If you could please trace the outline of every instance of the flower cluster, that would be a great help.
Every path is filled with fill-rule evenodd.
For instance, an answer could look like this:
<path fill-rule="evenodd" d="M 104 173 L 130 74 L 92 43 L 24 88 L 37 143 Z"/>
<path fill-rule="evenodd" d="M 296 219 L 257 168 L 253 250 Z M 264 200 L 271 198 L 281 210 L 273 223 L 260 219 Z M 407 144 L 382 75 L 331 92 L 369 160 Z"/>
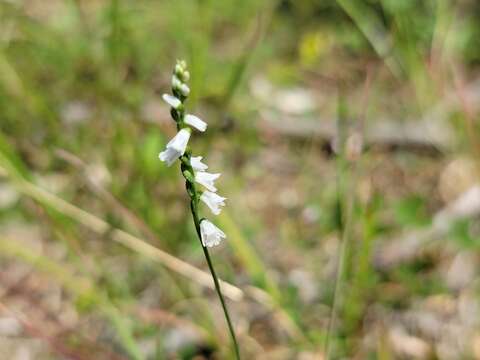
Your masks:
<path fill-rule="evenodd" d="M 214 215 L 218 215 L 221 211 L 221 207 L 225 205 L 226 198 L 220 196 L 216 193 L 217 189 L 214 184 L 215 180 L 219 178 L 221 174 L 207 172 L 208 166 L 202 162 L 202 156 L 192 156 L 191 151 L 188 147 L 188 143 L 193 129 L 203 132 L 207 129 L 207 124 L 197 116 L 186 113 L 184 104 L 191 90 L 187 85 L 190 75 L 186 68 L 186 63 L 183 61 L 177 61 L 172 77 L 171 85 L 173 95 L 167 94 L 163 94 L 163 99 L 171 108 L 170 114 L 177 125 L 177 133 L 174 138 L 170 140 L 166 146 L 166 149 L 159 154 L 160 160 L 170 166 L 178 159 L 180 159 L 182 173 L 186 181 L 187 191 L 191 199 L 191 205 L 195 220 L 197 230 L 200 234 L 203 246 L 211 247 L 219 244 L 227 235 L 207 219 L 198 220 L 197 211 L 197 207 L 200 200 L 208 206 Z M 206 190 L 202 191 L 198 190 L 195 183 L 202 185 Z"/>

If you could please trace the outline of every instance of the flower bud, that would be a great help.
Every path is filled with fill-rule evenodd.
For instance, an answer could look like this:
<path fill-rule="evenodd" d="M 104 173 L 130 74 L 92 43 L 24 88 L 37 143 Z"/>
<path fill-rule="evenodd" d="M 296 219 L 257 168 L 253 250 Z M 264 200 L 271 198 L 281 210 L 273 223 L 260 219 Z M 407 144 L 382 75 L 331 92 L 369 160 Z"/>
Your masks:
<path fill-rule="evenodd" d="M 183 171 L 183 176 L 184 174 L 185 179 L 192 183 L 194 182 L 194 178 L 192 173 L 188 170 L 184 170 L 186 171 Z"/>

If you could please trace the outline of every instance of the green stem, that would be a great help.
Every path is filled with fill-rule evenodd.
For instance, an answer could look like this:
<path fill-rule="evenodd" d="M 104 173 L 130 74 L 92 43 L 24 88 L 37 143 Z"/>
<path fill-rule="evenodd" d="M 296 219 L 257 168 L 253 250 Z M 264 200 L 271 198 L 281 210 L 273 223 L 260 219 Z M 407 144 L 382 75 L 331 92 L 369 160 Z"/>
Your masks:
<path fill-rule="evenodd" d="M 216 292 L 220 300 L 223 311 L 225 316 L 235 352 L 236 359 L 240 360 L 240 353 L 238 344 L 233 326 L 220 286 L 208 249 L 202 243 L 200 227 L 200 219 L 199 219 L 197 206 L 199 201 L 199 195 L 196 189 L 195 183 L 186 179 L 186 186 L 191 199 L 190 205 L 197 235 L 203 250 L 207 263 L 214 282 Z M 190 173 L 194 173 L 190 163 L 190 154 L 186 154 L 186 156 L 180 159 Z"/>
<path fill-rule="evenodd" d="M 339 151 L 337 161 L 337 197 L 340 210 L 339 228 L 341 232 L 341 240 L 338 258 L 332 305 L 327 326 L 327 332 L 325 342 L 325 360 L 331 360 L 331 348 L 330 339 L 335 328 L 337 313 L 340 302 L 341 289 L 346 272 L 345 270 L 348 263 L 348 254 L 354 222 L 354 216 L 355 198 L 354 194 L 355 168 L 351 169 L 345 154 L 346 149 L 347 127 L 346 119 L 348 114 L 342 90 L 340 90 L 338 105 L 338 118 L 337 122 L 339 138 Z"/>
<path fill-rule="evenodd" d="M 240 360 L 240 353 L 239 348 L 233 326 L 230 317 L 223 295 L 221 291 L 220 285 L 209 254 L 207 247 L 203 246 L 201 238 L 200 225 L 200 221 L 198 215 L 196 199 L 191 199 L 191 209 L 195 225 L 196 231 L 204 253 L 208 266 L 214 281 L 215 289 L 220 300 L 227 323 L 232 341 L 234 346 L 235 351 L 236 359 Z"/>

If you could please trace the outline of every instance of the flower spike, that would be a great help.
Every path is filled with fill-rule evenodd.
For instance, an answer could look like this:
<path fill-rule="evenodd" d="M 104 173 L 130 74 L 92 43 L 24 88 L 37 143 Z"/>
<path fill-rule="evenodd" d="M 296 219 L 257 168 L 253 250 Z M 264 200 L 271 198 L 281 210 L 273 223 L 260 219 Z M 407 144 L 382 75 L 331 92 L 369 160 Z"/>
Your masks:
<path fill-rule="evenodd" d="M 208 166 L 202 162 L 202 156 L 193 157 L 191 150 L 187 147 L 193 128 L 201 132 L 207 131 L 207 123 L 195 115 L 187 114 L 185 110 L 185 101 L 191 92 L 187 83 L 190 77 L 185 61 L 177 61 L 171 80 L 171 89 L 173 94 L 163 94 L 162 98 L 171 108 L 170 113 L 177 126 L 178 133 L 167 144 L 165 150 L 159 154 L 160 160 L 170 166 L 179 158 L 181 163 L 181 172 L 185 180 L 187 193 L 190 198 L 190 207 L 197 235 L 201 244 L 207 263 L 214 281 L 216 291 L 221 303 L 235 350 L 236 358 L 240 360 L 240 352 L 233 327 L 209 253 L 208 248 L 219 245 L 223 239 L 226 239 L 226 234 L 207 219 L 201 219 L 199 215 L 199 202 L 201 201 L 206 204 L 214 215 L 219 215 L 226 199 L 216 193 L 217 189 L 214 182 L 220 177 L 220 173 L 207 173 Z M 197 183 L 208 189 L 203 192 L 197 189 Z"/>

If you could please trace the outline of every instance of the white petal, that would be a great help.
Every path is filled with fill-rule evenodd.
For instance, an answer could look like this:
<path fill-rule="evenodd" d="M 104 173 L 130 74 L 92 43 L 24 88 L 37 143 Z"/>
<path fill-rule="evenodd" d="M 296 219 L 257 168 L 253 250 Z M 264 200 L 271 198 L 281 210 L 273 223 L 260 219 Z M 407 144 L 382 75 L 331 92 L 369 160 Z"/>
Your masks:
<path fill-rule="evenodd" d="M 175 161 L 177 159 L 182 155 L 175 150 L 171 148 L 167 148 L 167 149 L 159 154 L 159 156 L 160 160 L 167 163 L 167 166 L 171 166 Z"/>
<path fill-rule="evenodd" d="M 217 191 L 217 189 L 214 185 L 214 181 L 220 177 L 220 173 L 213 174 L 206 172 L 196 172 L 195 177 L 195 181 L 202 185 L 210 191 L 215 192 Z"/>
<path fill-rule="evenodd" d="M 201 237 L 203 246 L 211 247 L 219 244 L 227 236 L 221 230 L 208 220 L 205 219 L 201 221 L 200 226 Z"/>
<path fill-rule="evenodd" d="M 206 123 L 195 115 L 187 114 L 185 117 L 185 123 L 193 127 L 202 132 L 204 132 L 205 131 L 207 127 L 207 123 Z"/>
<path fill-rule="evenodd" d="M 206 192 L 203 192 L 200 198 L 211 210 L 214 215 L 219 215 L 221 211 L 221 206 L 225 206 L 225 202 L 226 198 L 220 196 L 215 193 L 208 191 L 204 191 Z"/>
<path fill-rule="evenodd" d="M 206 164 L 205 164 L 201 162 L 202 157 L 200 156 L 196 157 L 191 157 L 191 164 L 192 168 L 196 171 L 203 171 L 209 168 L 208 167 Z"/>
<path fill-rule="evenodd" d="M 176 97 L 169 94 L 163 94 L 162 96 L 163 100 L 173 108 L 176 109 L 181 105 L 181 101 L 177 98 Z"/>
<path fill-rule="evenodd" d="M 170 140 L 166 147 L 165 151 L 161 152 L 159 155 L 160 160 L 166 162 L 167 166 L 171 166 L 175 161 L 177 159 L 184 154 L 190 137 L 190 131 L 186 129 L 182 129 L 177 133 L 175 137 Z"/>
<path fill-rule="evenodd" d="M 167 148 L 172 148 L 176 150 L 183 155 L 187 147 L 191 132 L 189 130 L 185 129 L 181 129 L 173 139 L 167 144 Z"/>

